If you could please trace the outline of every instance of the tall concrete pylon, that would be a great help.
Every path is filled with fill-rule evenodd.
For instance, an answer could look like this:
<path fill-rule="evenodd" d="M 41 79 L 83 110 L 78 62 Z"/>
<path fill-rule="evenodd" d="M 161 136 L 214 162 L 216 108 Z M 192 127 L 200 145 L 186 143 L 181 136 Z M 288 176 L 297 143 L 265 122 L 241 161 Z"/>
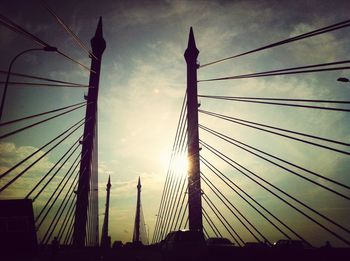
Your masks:
<path fill-rule="evenodd" d="M 187 65 L 187 134 L 188 156 L 189 163 L 188 178 L 188 197 L 189 229 L 192 230 L 203 230 L 202 217 L 201 188 L 200 171 L 199 148 L 198 114 L 198 103 L 197 96 L 198 98 L 197 83 L 197 70 L 198 68 L 197 59 L 199 52 L 196 46 L 193 30 L 191 26 L 190 30 L 187 48 L 184 55 Z"/>
<path fill-rule="evenodd" d="M 94 140 L 97 141 L 97 106 L 99 85 L 101 62 L 102 55 L 106 47 L 106 43 L 103 37 L 102 24 L 102 17 L 100 17 L 94 37 L 91 40 L 92 52 L 94 57 L 91 57 L 91 69 L 89 83 L 90 88 L 86 97 L 87 102 L 85 118 L 84 133 L 82 143 L 82 150 L 78 185 L 74 227 L 73 238 L 73 245 L 80 248 L 85 246 L 86 239 L 88 214 L 89 200 L 89 194 L 90 190 L 95 188 L 90 188 L 91 180 L 93 154 L 93 150 L 97 150 L 94 146 Z M 93 215 L 98 215 L 98 208 L 91 206 L 94 210 Z M 98 234 L 97 237 L 97 244 L 98 242 Z"/>

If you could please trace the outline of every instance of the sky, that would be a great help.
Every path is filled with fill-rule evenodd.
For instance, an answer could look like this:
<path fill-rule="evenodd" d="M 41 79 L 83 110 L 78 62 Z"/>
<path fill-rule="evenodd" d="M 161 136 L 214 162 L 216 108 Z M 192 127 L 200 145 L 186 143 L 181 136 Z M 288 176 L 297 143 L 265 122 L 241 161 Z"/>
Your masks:
<path fill-rule="evenodd" d="M 186 48 L 189 28 L 193 27 L 199 52 L 198 62 L 203 64 L 348 19 L 349 1 L 205 1 L 114 1 L 110 0 L 96 1 L 63 0 L 46 2 L 87 46 L 94 34 L 99 16 L 103 18 L 103 32 L 107 45 L 102 62 L 98 109 L 99 211 L 101 227 L 104 213 L 105 187 L 109 174 L 111 178 L 110 233 L 113 240 L 131 241 L 136 204 L 136 186 L 139 175 L 142 182 L 142 202 L 145 221 L 152 236 L 161 195 L 186 85 L 186 66 L 183 55 Z M 349 28 L 252 54 L 198 70 L 198 80 L 344 60 L 350 51 Z M 335 81 L 339 77 L 350 76 L 348 70 L 309 74 L 198 83 L 199 94 L 213 95 L 350 100 L 350 84 Z M 200 98 L 201 109 L 347 142 L 350 138 L 349 117 L 346 112 L 325 111 L 213 100 Z M 206 126 L 340 182 L 349 185 L 348 167 L 350 163 L 348 156 L 307 145 L 200 114 L 199 122 Z M 293 176 L 284 171 L 222 141 L 201 130 L 200 138 L 248 168 L 347 227 L 350 208 L 348 201 Z M 38 1 L 3 0 L 0 4 L 0 13 L 89 67 L 90 59 Z M 87 89 L 69 88 L 10 86 L 6 99 L 3 121 L 81 102 Z M 338 247 L 344 244 L 304 218 L 228 166 L 203 148 L 201 154 L 267 207 L 273 210 L 315 245 L 322 245 L 327 240 Z M 84 116 L 84 110 L 80 109 L 62 118 L 0 141 L 0 170 L 4 171 Z M 32 52 L 19 57 L 12 71 L 86 84 L 90 74 L 77 65 L 54 53 Z M 19 198 L 51 166 L 78 135 L 77 133 L 55 152 L 46 157 L 7 192 L 2 194 L 0 198 Z M 38 46 L 32 41 L 0 26 L 1 70 L 6 70 L 12 58 L 21 51 Z M 223 184 L 216 180 L 219 188 L 274 242 L 282 237 L 263 221 Z M 254 240 L 234 219 L 230 217 L 247 242 Z M 37 212 L 49 191 L 34 204 Z M 203 190 L 219 204 L 209 190 L 203 185 Z M 330 225 L 348 240 L 349 235 Z M 202 171 L 211 177 L 211 172 L 202 165 Z M 349 196 L 348 190 L 333 186 Z M 0 133 L 10 130 L 4 127 Z M 346 147 L 337 147 L 349 151 Z"/>

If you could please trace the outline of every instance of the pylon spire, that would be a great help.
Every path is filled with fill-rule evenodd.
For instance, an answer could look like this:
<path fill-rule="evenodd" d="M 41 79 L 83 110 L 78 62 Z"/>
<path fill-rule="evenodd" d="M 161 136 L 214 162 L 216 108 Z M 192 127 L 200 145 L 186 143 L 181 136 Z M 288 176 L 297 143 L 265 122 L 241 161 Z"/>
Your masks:
<path fill-rule="evenodd" d="M 195 38 L 194 36 L 193 29 L 191 26 L 190 29 L 188 41 L 188 45 L 186 50 L 184 54 L 185 59 L 187 63 L 190 62 L 192 62 L 194 59 L 195 64 L 199 53 L 199 51 L 196 46 Z"/>
<path fill-rule="evenodd" d="M 137 188 L 140 189 L 142 187 L 141 184 L 140 176 L 139 175 Z"/>
<path fill-rule="evenodd" d="M 102 20 L 102 16 L 100 16 L 97 27 L 95 34 L 95 37 L 98 37 L 103 38 L 103 27 Z"/>
<path fill-rule="evenodd" d="M 93 52 L 93 53 L 97 58 L 102 55 L 106 47 L 106 43 L 104 38 L 103 37 L 103 30 L 102 17 L 100 17 L 99 20 L 95 33 L 94 37 L 91 40 L 91 44 Z"/>
<path fill-rule="evenodd" d="M 110 177 L 109 175 L 107 186 L 106 184 L 106 189 L 107 193 L 106 198 L 105 213 L 103 226 L 102 230 L 101 241 L 101 248 L 106 249 L 110 248 L 110 243 L 111 245 L 110 238 L 108 235 L 109 219 L 109 210 L 110 192 L 111 185 L 110 181 Z"/>
<path fill-rule="evenodd" d="M 108 180 L 107 185 L 107 189 L 111 187 L 110 176 L 110 174 Z"/>
<path fill-rule="evenodd" d="M 195 40 L 194 36 L 193 29 L 191 26 L 190 29 L 188 43 L 188 48 L 196 48 L 197 50 Z"/>

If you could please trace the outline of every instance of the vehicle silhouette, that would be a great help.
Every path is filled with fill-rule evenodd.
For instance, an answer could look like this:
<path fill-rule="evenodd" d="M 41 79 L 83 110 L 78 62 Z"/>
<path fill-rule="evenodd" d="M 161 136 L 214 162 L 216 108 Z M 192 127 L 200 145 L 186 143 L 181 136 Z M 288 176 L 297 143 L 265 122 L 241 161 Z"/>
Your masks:
<path fill-rule="evenodd" d="M 205 257 L 206 251 L 206 245 L 204 236 L 203 232 L 195 230 L 180 230 L 178 231 L 174 231 L 169 233 L 165 239 L 161 246 L 161 250 L 162 254 L 164 260 L 201 260 Z"/>

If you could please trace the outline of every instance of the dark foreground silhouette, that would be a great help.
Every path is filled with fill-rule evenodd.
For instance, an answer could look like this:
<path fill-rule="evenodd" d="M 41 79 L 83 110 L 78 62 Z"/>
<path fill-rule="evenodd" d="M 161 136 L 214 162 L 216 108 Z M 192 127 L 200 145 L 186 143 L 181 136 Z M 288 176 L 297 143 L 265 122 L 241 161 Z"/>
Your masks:
<path fill-rule="evenodd" d="M 38 252 L 34 255 L 30 257 L 26 256 L 21 256 L 19 252 L 7 257 L 2 256 L 1 260 L 30 260 L 70 261 L 76 260 L 90 261 L 101 260 L 126 261 L 142 260 L 149 261 L 188 260 L 194 261 L 198 260 L 212 260 L 216 261 L 223 260 L 272 260 L 270 261 L 291 260 L 299 261 L 306 260 L 313 260 L 317 261 L 326 260 L 349 260 L 350 252 L 350 248 L 332 248 L 298 249 L 255 248 L 245 247 L 207 247 L 199 253 L 192 253 L 190 249 L 186 249 L 183 253 L 179 253 L 180 255 L 167 256 L 158 245 L 144 246 L 140 245 L 136 246 L 130 244 L 102 251 L 100 248 L 94 248 L 88 247 L 81 249 L 77 249 L 67 246 L 60 246 L 59 249 L 53 249 L 52 246 L 39 247 Z"/>

